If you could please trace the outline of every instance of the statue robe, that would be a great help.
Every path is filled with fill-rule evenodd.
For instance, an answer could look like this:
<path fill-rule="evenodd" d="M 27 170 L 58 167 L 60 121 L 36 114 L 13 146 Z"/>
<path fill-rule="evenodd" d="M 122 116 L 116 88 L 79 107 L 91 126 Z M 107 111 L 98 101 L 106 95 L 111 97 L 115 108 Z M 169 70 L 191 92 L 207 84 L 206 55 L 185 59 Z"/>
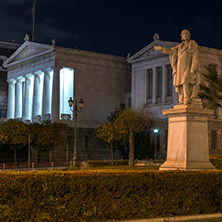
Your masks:
<path fill-rule="evenodd" d="M 193 40 L 188 40 L 190 41 L 183 42 L 178 45 L 177 46 L 170 49 L 168 48 L 163 47 L 161 51 L 164 53 L 169 55 L 172 68 L 173 68 L 173 73 L 174 79 L 173 83 L 176 89 L 176 92 L 179 93 L 178 88 L 179 86 L 185 84 L 183 83 L 188 83 L 192 85 L 199 85 L 200 83 L 200 72 L 199 68 L 200 66 L 199 53 L 199 49 L 197 43 Z M 195 73 L 192 75 L 189 73 L 191 72 Z"/>

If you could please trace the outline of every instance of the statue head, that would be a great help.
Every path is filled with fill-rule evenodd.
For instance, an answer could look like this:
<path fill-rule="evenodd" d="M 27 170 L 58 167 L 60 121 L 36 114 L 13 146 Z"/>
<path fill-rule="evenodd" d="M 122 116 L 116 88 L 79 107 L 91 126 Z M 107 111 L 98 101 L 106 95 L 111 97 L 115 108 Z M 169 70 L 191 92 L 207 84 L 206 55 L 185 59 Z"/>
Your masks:
<path fill-rule="evenodd" d="M 181 39 L 182 41 L 186 41 L 190 39 L 191 34 L 190 34 L 189 30 L 185 29 L 181 32 Z"/>

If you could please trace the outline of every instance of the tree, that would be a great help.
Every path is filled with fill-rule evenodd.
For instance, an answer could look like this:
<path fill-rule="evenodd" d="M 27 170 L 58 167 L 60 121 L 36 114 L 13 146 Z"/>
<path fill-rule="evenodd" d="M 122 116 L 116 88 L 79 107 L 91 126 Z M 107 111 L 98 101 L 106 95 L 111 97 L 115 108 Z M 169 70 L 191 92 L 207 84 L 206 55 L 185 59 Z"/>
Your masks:
<path fill-rule="evenodd" d="M 203 106 L 208 108 L 210 109 L 214 109 L 217 107 L 221 107 L 222 95 L 222 74 L 219 74 L 217 71 L 216 66 L 209 64 L 205 66 L 205 71 L 202 75 L 204 76 L 206 81 L 210 84 L 209 87 L 203 82 L 200 85 L 200 90 L 199 95 L 203 100 Z M 221 66 L 220 64 L 220 69 L 222 72 L 222 58 L 221 56 L 220 60 Z"/>
<path fill-rule="evenodd" d="M 122 111 L 126 109 L 126 108 L 125 104 L 121 102 L 119 106 L 119 108 L 117 105 L 114 112 L 111 112 L 109 116 L 107 116 L 106 120 L 107 122 L 111 122 L 111 123 L 115 121 L 117 117 Z"/>
<path fill-rule="evenodd" d="M 106 122 L 99 124 L 96 130 L 96 137 L 100 139 L 105 142 L 110 144 L 111 152 L 111 165 L 113 165 L 113 146 L 114 142 L 120 141 L 121 139 L 125 137 L 127 133 L 123 128 L 122 126 L 118 125 L 114 122 Z"/>
<path fill-rule="evenodd" d="M 32 147 L 36 150 L 40 152 L 47 152 L 52 151 L 57 147 L 64 144 L 66 140 L 66 137 L 64 133 L 67 132 L 67 124 L 55 122 L 52 123 L 51 121 L 46 121 L 41 124 L 35 123 L 32 124 L 32 129 L 34 130 L 30 130 L 34 133 L 34 138 L 32 143 Z"/>
<path fill-rule="evenodd" d="M 14 163 L 16 163 L 16 151 L 27 145 L 28 139 L 28 125 L 21 121 L 16 119 L 11 119 L 7 121 L 0 125 L 0 142 L 7 145 L 12 149 L 14 150 Z"/>
<path fill-rule="evenodd" d="M 121 139 L 122 140 L 117 140 L 114 142 L 113 143 L 113 149 L 117 150 L 118 149 L 122 155 L 123 157 L 128 156 L 129 152 L 128 146 L 129 148 L 128 140 L 129 142 L 128 134 Z M 114 111 L 115 112 L 111 112 L 110 115 L 107 116 L 106 121 L 112 123 L 116 120 L 117 116 L 124 110 L 126 109 L 126 105 L 122 102 L 118 105 L 120 106 L 116 106 L 116 107 Z"/>
<path fill-rule="evenodd" d="M 134 164 L 134 137 L 136 133 L 140 133 L 145 131 L 153 126 L 154 123 L 152 119 L 151 118 L 151 113 L 139 111 L 134 111 L 130 108 L 128 108 L 120 113 L 117 117 L 115 121 L 116 124 L 124 129 L 129 133 L 129 151 L 129 166 L 133 166 Z"/>

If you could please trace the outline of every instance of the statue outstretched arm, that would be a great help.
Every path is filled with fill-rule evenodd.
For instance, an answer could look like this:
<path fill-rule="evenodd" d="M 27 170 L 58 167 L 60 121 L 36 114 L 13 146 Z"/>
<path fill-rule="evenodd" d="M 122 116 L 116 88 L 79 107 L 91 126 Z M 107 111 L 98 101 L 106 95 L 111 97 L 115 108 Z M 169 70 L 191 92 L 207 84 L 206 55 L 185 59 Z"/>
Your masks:
<path fill-rule="evenodd" d="M 173 53 L 172 49 L 168 48 L 158 45 L 153 47 L 155 48 L 154 49 L 158 51 L 159 50 L 163 53 L 169 55 L 171 55 Z"/>

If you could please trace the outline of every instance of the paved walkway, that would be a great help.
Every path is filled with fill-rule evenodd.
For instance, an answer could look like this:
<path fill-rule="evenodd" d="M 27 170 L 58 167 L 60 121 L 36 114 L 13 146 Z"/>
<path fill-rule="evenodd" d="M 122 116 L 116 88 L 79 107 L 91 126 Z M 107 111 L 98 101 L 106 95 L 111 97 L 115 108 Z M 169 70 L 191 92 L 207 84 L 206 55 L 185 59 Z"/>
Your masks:
<path fill-rule="evenodd" d="M 222 213 L 219 213 L 215 214 L 208 214 L 200 215 L 182 216 L 170 217 L 160 218 L 142 219 L 129 220 L 125 220 L 117 221 L 116 220 L 110 221 L 106 221 L 109 222 L 145 222 L 186 222 L 184 221 L 189 222 L 222 222 Z"/>

